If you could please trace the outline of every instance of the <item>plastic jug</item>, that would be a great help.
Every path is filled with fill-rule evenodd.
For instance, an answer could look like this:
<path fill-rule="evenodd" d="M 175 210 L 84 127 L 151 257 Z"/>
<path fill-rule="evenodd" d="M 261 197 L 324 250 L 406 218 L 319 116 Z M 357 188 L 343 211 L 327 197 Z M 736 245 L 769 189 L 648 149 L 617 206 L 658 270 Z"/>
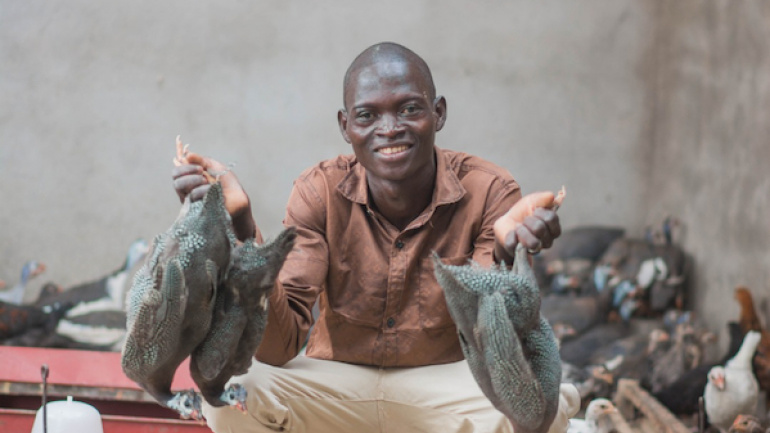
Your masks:
<path fill-rule="evenodd" d="M 46 405 L 47 415 L 47 433 L 103 433 L 103 428 L 100 413 L 93 406 L 83 402 L 73 401 L 72 397 L 68 396 L 66 400 L 48 402 Z M 31 433 L 44 433 L 43 424 L 43 408 L 41 407 L 37 412 Z"/>

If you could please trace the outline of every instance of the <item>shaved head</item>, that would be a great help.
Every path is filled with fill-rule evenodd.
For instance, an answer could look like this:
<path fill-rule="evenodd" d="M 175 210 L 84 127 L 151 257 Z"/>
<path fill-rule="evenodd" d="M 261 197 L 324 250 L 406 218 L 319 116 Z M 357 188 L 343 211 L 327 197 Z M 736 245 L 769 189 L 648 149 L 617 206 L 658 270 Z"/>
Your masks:
<path fill-rule="evenodd" d="M 415 53 L 409 49 L 401 45 L 390 42 L 383 42 L 371 46 L 366 49 L 355 58 L 347 70 L 344 78 L 343 87 L 343 104 L 346 104 L 348 92 L 352 78 L 362 69 L 378 63 L 402 63 L 411 65 L 417 68 L 429 86 L 429 99 L 432 100 L 436 97 L 436 93 L 431 72 L 425 61 Z"/>

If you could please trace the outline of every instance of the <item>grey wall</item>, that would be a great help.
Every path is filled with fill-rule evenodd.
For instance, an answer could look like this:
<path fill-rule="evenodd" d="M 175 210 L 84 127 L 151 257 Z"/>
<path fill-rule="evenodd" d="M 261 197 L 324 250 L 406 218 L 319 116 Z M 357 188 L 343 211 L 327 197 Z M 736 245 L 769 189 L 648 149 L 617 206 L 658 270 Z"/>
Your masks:
<path fill-rule="evenodd" d="M 655 7 L 656 41 L 646 61 L 657 66 L 655 72 L 646 77 L 646 92 L 652 96 L 652 148 L 648 157 L 649 173 L 643 212 L 649 218 L 656 218 L 665 213 L 680 215 L 685 228 L 682 238 L 685 248 L 693 253 L 696 264 L 692 301 L 693 307 L 724 336 L 721 343 L 725 346 L 727 334 L 723 323 L 738 318 L 739 308 L 732 295 L 737 285 L 748 285 L 759 302 L 758 307 L 766 325 L 770 326 L 767 301 L 770 296 L 770 95 L 770 2 L 691 1 L 673 2 L 660 1 Z"/>
<path fill-rule="evenodd" d="M 459 1 L 394 1 L 367 5 L 345 0 L 324 2 L 172 1 L 101 2 L 78 0 L 66 2 L 0 0 L 0 258 L 0 277 L 13 284 L 24 261 L 33 257 L 48 264 L 48 272 L 32 285 L 52 280 L 65 286 L 98 277 L 119 266 L 132 239 L 152 236 L 170 226 L 180 206 L 169 181 L 176 134 L 196 151 L 235 164 L 235 170 L 251 197 L 258 223 L 267 237 L 277 234 L 293 178 L 311 164 L 349 150 L 335 125 L 343 73 L 354 56 L 370 44 L 388 39 L 404 44 L 423 56 L 432 68 L 439 92 L 448 98 L 448 124 L 438 136 L 439 146 L 477 153 L 511 170 L 526 192 L 567 186 L 569 196 L 560 214 L 565 227 L 611 223 L 639 235 L 644 225 L 668 213 L 678 214 L 689 229 L 685 245 L 695 251 L 702 291 L 698 306 L 713 313 L 715 325 L 728 313 L 708 302 L 727 299 L 726 290 L 739 281 L 767 290 L 769 228 L 765 218 L 770 184 L 760 169 L 770 155 L 766 144 L 769 90 L 767 36 L 769 18 L 765 2 L 627 1 L 488 1 L 482 5 Z"/>

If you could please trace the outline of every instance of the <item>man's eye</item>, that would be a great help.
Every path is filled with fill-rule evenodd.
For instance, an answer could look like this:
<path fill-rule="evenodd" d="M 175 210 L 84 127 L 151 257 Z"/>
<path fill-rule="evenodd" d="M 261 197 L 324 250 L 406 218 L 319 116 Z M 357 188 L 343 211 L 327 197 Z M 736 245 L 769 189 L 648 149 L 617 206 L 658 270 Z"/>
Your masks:
<path fill-rule="evenodd" d="M 372 113 L 368 112 L 359 112 L 358 114 L 357 112 L 356 118 L 360 120 L 371 120 L 373 116 Z"/>
<path fill-rule="evenodd" d="M 402 113 L 405 114 L 413 114 L 417 112 L 418 111 L 418 107 L 414 105 L 407 105 L 402 109 Z"/>

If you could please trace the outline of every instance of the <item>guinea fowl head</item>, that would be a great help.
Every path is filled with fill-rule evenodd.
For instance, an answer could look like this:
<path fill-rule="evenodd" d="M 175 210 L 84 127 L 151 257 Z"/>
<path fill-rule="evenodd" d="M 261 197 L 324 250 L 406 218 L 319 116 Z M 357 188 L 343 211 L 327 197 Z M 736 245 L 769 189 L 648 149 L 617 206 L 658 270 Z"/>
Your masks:
<path fill-rule="evenodd" d="M 136 240 L 130 245 L 122 271 L 127 271 L 131 269 L 140 261 L 144 258 L 149 251 L 149 245 L 147 241 L 141 238 Z"/>
<path fill-rule="evenodd" d="M 246 401 L 247 397 L 247 393 L 246 389 L 242 386 L 238 384 L 231 384 L 225 391 L 222 396 L 222 400 L 228 403 L 230 406 L 235 408 L 244 413 L 247 413 Z"/>
<path fill-rule="evenodd" d="M 30 260 L 25 263 L 22 269 L 20 284 L 25 285 L 32 278 L 43 273 L 46 268 L 44 264 L 36 261 L 37 260 Z"/>
<path fill-rule="evenodd" d="M 170 401 L 169 399 L 167 406 L 175 410 L 180 414 L 182 418 L 186 419 L 203 420 L 201 400 L 198 394 L 193 390 L 186 391 L 177 393 Z"/>

